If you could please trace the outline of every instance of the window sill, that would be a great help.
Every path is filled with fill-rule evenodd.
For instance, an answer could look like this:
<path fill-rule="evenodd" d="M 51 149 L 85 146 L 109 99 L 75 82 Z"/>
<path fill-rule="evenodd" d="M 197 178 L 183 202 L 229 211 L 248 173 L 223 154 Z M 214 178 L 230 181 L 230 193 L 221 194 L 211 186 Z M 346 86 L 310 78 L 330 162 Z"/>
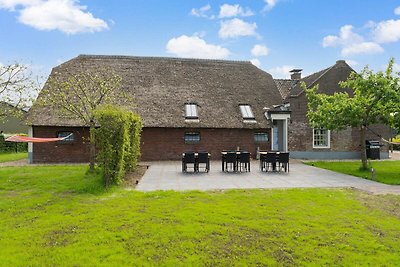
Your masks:
<path fill-rule="evenodd" d="M 199 123 L 200 122 L 199 119 L 185 119 L 185 122 L 190 123 Z"/>

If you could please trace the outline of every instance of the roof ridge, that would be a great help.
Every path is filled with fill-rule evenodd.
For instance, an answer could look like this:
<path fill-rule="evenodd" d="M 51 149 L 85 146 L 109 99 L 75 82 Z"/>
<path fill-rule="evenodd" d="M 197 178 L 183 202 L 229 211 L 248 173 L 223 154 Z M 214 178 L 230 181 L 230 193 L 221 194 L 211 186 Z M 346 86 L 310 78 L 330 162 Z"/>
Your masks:
<path fill-rule="evenodd" d="M 188 62 L 192 61 L 197 62 L 205 62 L 224 63 L 229 63 L 236 64 L 238 63 L 253 64 L 249 61 L 239 60 L 235 60 L 213 59 L 191 58 L 168 57 L 146 56 L 138 56 L 116 55 L 103 55 L 85 54 L 81 54 L 76 57 L 73 59 L 84 58 L 104 58 L 125 59 L 139 59 L 154 60 L 158 60 L 179 61 L 184 61 Z"/>
<path fill-rule="evenodd" d="M 320 75 L 312 82 L 311 82 L 309 86 L 306 87 L 309 88 L 311 87 L 323 76 L 335 66 L 336 64 L 333 65 L 325 69 L 320 71 L 321 73 L 322 71 L 321 75 Z M 317 72 L 315 73 L 313 74 L 315 74 L 319 73 Z"/>

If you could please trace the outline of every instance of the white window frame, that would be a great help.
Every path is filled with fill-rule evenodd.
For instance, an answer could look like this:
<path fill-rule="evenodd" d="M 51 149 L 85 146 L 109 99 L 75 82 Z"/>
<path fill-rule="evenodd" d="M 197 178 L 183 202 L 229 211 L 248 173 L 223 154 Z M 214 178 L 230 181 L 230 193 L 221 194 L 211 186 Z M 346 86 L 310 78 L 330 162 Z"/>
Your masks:
<path fill-rule="evenodd" d="M 331 135 L 330 130 L 329 130 L 322 128 L 313 128 L 312 131 L 313 141 L 312 145 L 313 143 L 313 148 L 318 149 L 323 149 L 330 148 L 330 143 Z M 327 132 L 327 145 L 325 146 L 316 146 L 315 143 L 315 130 L 326 130 Z"/>
<path fill-rule="evenodd" d="M 197 104 L 195 103 L 186 103 L 185 106 L 185 118 L 188 119 L 198 119 L 198 113 Z"/>
<path fill-rule="evenodd" d="M 239 105 L 242 116 L 244 120 L 255 120 L 254 113 L 253 113 L 250 105 L 248 104 L 241 104 Z"/>

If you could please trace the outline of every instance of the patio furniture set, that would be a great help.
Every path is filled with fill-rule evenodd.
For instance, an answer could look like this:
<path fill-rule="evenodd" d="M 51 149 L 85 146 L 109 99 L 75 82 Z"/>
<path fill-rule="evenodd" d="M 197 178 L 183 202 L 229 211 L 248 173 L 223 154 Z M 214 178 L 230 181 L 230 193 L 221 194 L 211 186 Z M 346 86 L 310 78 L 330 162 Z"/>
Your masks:
<path fill-rule="evenodd" d="M 251 154 L 246 151 L 222 151 L 221 154 L 222 172 L 250 172 L 250 165 Z M 259 162 L 260 170 L 266 172 L 271 171 L 275 172 L 284 170 L 285 172 L 289 172 L 289 153 L 287 152 L 260 151 L 259 154 L 260 157 Z M 194 172 L 199 172 L 201 168 L 206 172 L 210 172 L 210 160 L 211 154 L 207 152 L 186 152 L 182 154 L 182 172 L 188 172 L 189 167 Z"/>

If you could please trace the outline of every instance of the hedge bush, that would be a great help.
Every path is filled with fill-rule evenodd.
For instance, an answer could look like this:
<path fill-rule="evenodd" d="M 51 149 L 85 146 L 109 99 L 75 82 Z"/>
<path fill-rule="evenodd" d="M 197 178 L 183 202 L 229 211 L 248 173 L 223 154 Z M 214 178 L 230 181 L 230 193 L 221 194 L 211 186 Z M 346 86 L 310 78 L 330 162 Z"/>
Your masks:
<path fill-rule="evenodd" d="M 100 167 L 102 168 L 105 185 L 120 184 L 123 180 L 127 171 L 134 171 L 137 165 L 137 162 L 140 155 L 140 138 L 142 127 L 142 123 L 140 117 L 132 112 L 113 106 L 106 106 L 96 110 L 94 115 L 99 127 L 94 130 L 95 131 L 96 145 L 99 151 L 97 155 L 97 159 Z"/>
<path fill-rule="evenodd" d="M 27 152 L 28 150 L 28 143 L 22 143 L 10 142 L 6 142 L 5 139 L 4 135 L 0 134 L 0 153 L 8 153 L 23 152 Z M 26 136 L 26 134 L 20 134 L 18 135 L 22 135 Z"/>

